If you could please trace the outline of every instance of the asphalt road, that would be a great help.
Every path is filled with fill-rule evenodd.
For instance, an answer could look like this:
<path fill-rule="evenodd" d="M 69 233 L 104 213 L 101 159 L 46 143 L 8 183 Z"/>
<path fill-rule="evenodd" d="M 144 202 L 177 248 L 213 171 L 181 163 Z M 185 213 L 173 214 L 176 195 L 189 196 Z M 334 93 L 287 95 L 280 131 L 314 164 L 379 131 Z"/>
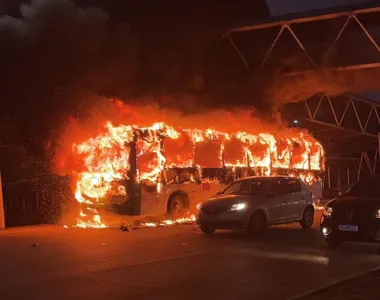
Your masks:
<path fill-rule="evenodd" d="M 295 225 L 281 226 L 268 229 L 264 237 L 255 241 L 240 233 L 218 232 L 212 237 L 203 236 L 192 224 L 169 228 L 144 229 L 127 233 L 117 229 L 89 230 L 54 228 L 46 227 L 11 230 L 0 233 L 0 299 L 77 300 L 94 299 L 98 300 L 155 299 L 176 300 L 181 299 L 272 299 L 287 299 L 333 282 L 380 266 L 380 256 L 376 255 L 374 246 L 344 245 L 341 250 L 331 251 L 327 249 L 317 229 L 305 230 Z M 38 243 L 38 247 L 33 247 L 33 243 Z"/>

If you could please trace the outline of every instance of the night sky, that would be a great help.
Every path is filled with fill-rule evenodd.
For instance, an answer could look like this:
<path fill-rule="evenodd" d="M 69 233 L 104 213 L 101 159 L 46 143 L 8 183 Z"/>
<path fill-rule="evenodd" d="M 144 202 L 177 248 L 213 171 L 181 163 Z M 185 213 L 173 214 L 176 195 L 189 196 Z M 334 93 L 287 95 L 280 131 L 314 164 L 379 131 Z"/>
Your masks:
<path fill-rule="evenodd" d="M 322 9 L 342 5 L 346 5 L 364 3 L 371 2 L 368 0 L 267 0 L 268 5 L 270 9 L 272 15 L 278 15 L 311 10 Z"/>
<path fill-rule="evenodd" d="M 36 145 L 53 134 L 53 130 L 61 128 L 69 115 L 78 116 L 92 104 L 88 99 L 94 95 L 115 96 L 131 102 L 143 97 L 158 101 L 191 94 L 195 101 L 212 107 L 228 105 L 228 95 L 235 87 L 229 86 L 235 80 L 233 71 L 224 65 L 219 40 L 222 32 L 236 23 L 253 17 L 262 18 L 269 16 L 269 10 L 264 0 L 250 1 L 246 0 L 234 1 L 232 5 L 216 1 L 187 1 L 180 4 L 174 0 L 157 1 L 154 5 L 149 1 L 120 1 L 112 5 L 107 0 L 77 0 L 75 4 L 68 0 L 48 0 L 34 1 L 29 5 L 24 5 L 20 8 L 14 0 L 6 2 L 3 8 L 10 13 L 0 18 L 0 56 L 1 62 L 0 77 L 2 126 L 9 129 L 2 132 L 3 143 Z M 181 102 L 176 99 L 165 104 L 170 106 Z M 226 91 L 219 90 L 219 86 L 226 86 Z M 197 109 L 198 105 L 188 109 Z M 247 101 L 241 96 L 242 102 Z"/>
<path fill-rule="evenodd" d="M 264 113 L 272 108 L 266 97 L 266 87 L 271 80 L 263 73 L 256 77 L 248 72 L 237 59 L 236 53 L 224 51 L 220 41 L 220 35 L 224 30 L 244 21 L 266 18 L 273 14 L 280 14 L 300 10 L 320 8 L 326 4 L 335 5 L 354 2 L 339 0 L 334 1 L 322 0 L 268 0 L 268 4 L 263 0 L 217 1 L 187 1 L 169 0 L 157 1 L 139 0 L 112 1 L 100 0 L 76 0 L 75 4 L 68 0 L 41 0 L 20 8 L 19 1 L 5 0 L 0 7 L 4 15 L 0 17 L 0 125 L 3 129 L 0 138 L 0 143 L 38 148 L 47 140 L 59 133 L 69 116 L 80 117 L 93 103 L 89 100 L 94 95 L 117 97 L 132 102 L 142 98 L 157 101 L 165 106 L 177 106 L 191 113 L 200 109 L 227 108 L 233 106 L 253 106 Z M 183 95 L 190 96 L 194 101 L 180 102 Z"/>

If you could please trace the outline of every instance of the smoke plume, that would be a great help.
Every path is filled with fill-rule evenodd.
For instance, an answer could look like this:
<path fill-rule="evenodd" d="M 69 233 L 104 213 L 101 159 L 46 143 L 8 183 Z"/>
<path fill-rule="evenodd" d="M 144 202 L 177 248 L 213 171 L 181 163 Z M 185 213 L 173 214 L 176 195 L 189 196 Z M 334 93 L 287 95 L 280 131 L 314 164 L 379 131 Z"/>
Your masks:
<path fill-rule="evenodd" d="M 287 76 L 283 74 L 274 75 L 272 83 L 267 90 L 268 98 L 278 107 L 290 102 L 296 102 L 301 101 L 320 93 L 324 93 L 329 95 L 334 96 L 344 93 L 359 94 L 368 91 L 380 91 L 380 69 L 377 65 L 380 59 L 378 48 L 373 44 L 380 39 L 380 24 L 376 18 L 376 15 L 362 14 L 359 18 L 373 39 L 373 42 L 353 19 L 349 23 L 338 40 L 334 42 L 336 37 L 334 33 L 341 30 L 342 23 L 336 22 L 323 21 L 319 26 L 309 28 L 306 25 L 302 31 L 299 29 L 303 37 L 302 42 L 306 45 L 306 51 L 320 67 L 316 68 L 310 67 L 309 70 L 298 75 Z M 322 46 L 318 39 L 314 41 L 314 36 L 325 36 L 320 32 L 325 30 L 332 32 L 331 38 L 331 43 L 326 46 Z M 298 59 L 306 59 L 304 53 L 299 51 Z"/>
<path fill-rule="evenodd" d="M 322 91 L 331 93 L 354 92 L 377 86 L 375 70 L 340 72 L 332 72 L 324 70 L 307 73 L 301 77 L 285 77 L 263 72 L 248 72 L 238 68 L 238 57 L 231 47 L 228 54 L 222 51 L 220 43 L 220 34 L 238 22 L 269 16 L 269 11 L 264 0 L 251 1 L 243 0 L 228 4 L 218 0 L 206 1 L 197 0 L 184 3 L 172 0 L 164 0 L 159 2 L 126 0 L 111 4 L 104 0 L 33 0 L 28 4 L 21 4 L 19 11 L 0 16 L 0 90 L 2 98 L 0 102 L 0 120 L 2 128 L 12 128 L 12 132 L 3 132 L 1 138 L 11 144 L 23 143 L 40 146 L 43 141 L 59 134 L 68 116 L 79 117 L 92 106 L 101 105 L 94 100 L 94 95 L 102 95 L 122 99 L 126 102 L 142 105 L 154 103 L 163 108 L 177 109 L 187 114 L 216 109 L 230 110 L 237 107 L 251 110 L 253 106 L 258 112 L 271 116 L 273 110 L 288 102 L 299 101 Z M 17 1 L 7 1 L 16 7 Z"/>
<path fill-rule="evenodd" d="M 287 103 L 302 101 L 320 93 L 324 93 L 329 95 L 334 96 L 344 93 L 350 93 L 354 94 L 361 93 L 365 91 L 376 91 L 380 90 L 380 84 L 379 80 L 380 76 L 380 68 L 367 68 L 369 69 L 345 70 L 321 69 L 313 71 L 307 72 L 301 75 L 289 76 L 280 76 L 274 81 L 274 85 L 269 90 L 270 97 L 275 105 L 279 107 Z"/>
<path fill-rule="evenodd" d="M 0 16 L 0 86 L 2 97 L 1 110 L 16 129 L 13 144 L 19 140 L 28 141 L 48 135 L 50 129 L 57 128 L 61 123 L 62 117 L 66 114 L 74 114 L 79 105 L 88 97 L 101 92 L 104 87 L 117 87 L 128 83 L 135 70 L 138 46 L 128 26 L 123 23 L 111 24 L 108 15 L 97 8 L 79 9 L 73 2 L 66 0 L 36 0 L 28 4 L 22 4 L 20 10 L 21 17 L 17 18 L 6 15 Z"/>

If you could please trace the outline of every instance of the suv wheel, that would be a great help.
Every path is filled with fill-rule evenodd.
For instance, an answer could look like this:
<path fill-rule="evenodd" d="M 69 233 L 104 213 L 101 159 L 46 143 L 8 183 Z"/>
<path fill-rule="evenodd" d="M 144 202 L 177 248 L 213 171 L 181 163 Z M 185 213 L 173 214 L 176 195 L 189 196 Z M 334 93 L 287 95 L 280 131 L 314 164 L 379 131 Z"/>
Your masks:
<path fill-rule="evenodd" d="M 252 214 L 249 225 L 249 231 L 251 235 L 257 236 L 262 234 L 266 227 L 266 218 L 263 212 L 257 211 Z"/>
<path fill-rule="evenodd" d="M 201 225 L 200 228 L 203 233 L 207 235 L 210 235 L 214 233 L 215 232 L 215 228 L 209 226 Z"/>
<path fill-rule="evenodd" d="M 303 228 L 311 228 L 314 222 L 314 211 L 313 207 L 309 206 L 307 206 L 303 214 L 302 221 L 301 219 L 300 223 Z"/>

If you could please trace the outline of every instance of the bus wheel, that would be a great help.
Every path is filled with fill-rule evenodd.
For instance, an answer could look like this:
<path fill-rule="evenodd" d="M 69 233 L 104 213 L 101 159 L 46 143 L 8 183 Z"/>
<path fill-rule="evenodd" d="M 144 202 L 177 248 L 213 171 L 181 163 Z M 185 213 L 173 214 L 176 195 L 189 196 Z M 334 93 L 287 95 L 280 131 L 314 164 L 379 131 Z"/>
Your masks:
<path fill-rule="evenodd" d="M 185 202 L 180 195 L 175 195 L 170 199 L 168 207 L 168 213 L 171 218 L 176 219 L 183 217 L 185 212 Z"/>

